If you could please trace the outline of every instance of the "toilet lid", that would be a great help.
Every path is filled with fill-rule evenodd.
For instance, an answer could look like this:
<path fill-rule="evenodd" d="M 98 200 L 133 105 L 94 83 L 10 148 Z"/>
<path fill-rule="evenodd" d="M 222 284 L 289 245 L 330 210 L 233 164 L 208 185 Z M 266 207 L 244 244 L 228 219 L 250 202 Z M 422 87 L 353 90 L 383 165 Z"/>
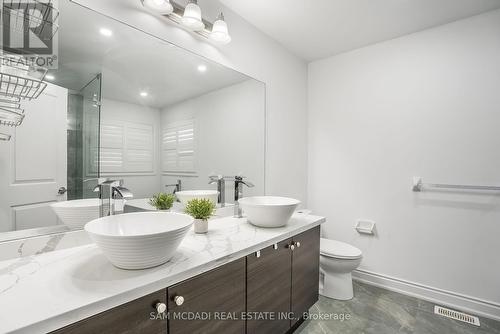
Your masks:
<path fill-rule="evenodd" d="M 357 248 L 346 243 L 335 240 L 321 238 L 320 245 L 320 253 L 323 255 L 336 258 L 345 259 L 358 259 L 362 257 L 362 252 Z"/>

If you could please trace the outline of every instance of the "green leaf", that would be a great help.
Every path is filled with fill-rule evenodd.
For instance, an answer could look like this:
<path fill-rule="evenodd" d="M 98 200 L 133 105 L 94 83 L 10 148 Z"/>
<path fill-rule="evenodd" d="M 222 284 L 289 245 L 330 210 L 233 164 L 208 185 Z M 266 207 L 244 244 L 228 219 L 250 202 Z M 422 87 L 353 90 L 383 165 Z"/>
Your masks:
<path fill-rule="evenodd" d="M 214 202 L 208 199 L 192 199 L 186 204 L 185 213 L 190 215 L 195 219 L 200 219 L 205 220 L 209 218 L 215 214 L 215 209 L 216 207 Z"/>
<path fill-rule="evenodd" d="M 150 199 L 149 203 L 157 209 L 160 210 L 166 210 L 170 209 L 173 205 L 173 204 L 176 199 L 175 195 L 171 194 L 161 193 L 155 195 Z"/>

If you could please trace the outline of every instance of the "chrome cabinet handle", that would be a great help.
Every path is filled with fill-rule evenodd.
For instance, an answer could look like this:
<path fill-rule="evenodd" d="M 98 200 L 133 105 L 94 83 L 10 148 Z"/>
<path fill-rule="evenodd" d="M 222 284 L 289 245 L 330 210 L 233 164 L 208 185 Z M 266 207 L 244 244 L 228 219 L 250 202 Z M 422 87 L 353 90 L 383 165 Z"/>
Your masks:
<path fill-rule="evenodd" d="M 297 248 L 300 248 L 301 245 L 300 242 L 296 242 L 295 244 Z"/>
<path fill-rule="evenodd" d="M 159 313 L 160 314 L 165 312 L 167 308 L 167 307 L 165 303 L 158 302 L 158 304 L 157 302 L 155 306 L 157 313 Z"/>
<path fill-rule="evenodd" d="M 184 297 L 180 296 L 175 296 L 174 299 L 175 304 L 178 306 L 179 306 L 183 305 L 184 301 Z"/>
<path fill-rule="evenodd" d="M 67 191 L 68 190 L 64 187 L 60 187 L 58 190 L 58 194 L 61 195 L 65 194 Z"/>
<path fill-rule="evenodd" d="M 295 246 L 296 245 L 292 244 L 288 247 L 293 251 L 294 251 L 295 247 Z"/>

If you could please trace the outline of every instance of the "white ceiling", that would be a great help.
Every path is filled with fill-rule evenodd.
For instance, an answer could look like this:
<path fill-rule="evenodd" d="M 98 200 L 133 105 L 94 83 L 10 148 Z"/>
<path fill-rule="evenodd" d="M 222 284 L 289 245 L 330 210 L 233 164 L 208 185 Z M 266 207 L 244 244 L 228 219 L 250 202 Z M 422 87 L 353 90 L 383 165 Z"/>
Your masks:
<path fill-rule="evenodd" d="M 273 38 L 295 54 L 309 61 L 316 60 L 379 42 L 447 23 L 494 9 L 500 8 L 500 0 L 250 0 L 219 0 L 226 6 L 241 16 L 259 29 Z"/>
<path fill-rule="evenodd" d="M 81 89 L 98 74 L 102 72 L 102 97 L 156 108 L 160 108 L 250 79 L 250 78 L 238 72 L 215 63 L 130 27 L 68 1 L 60 1 L 60 7 L 58 40 L 59 46 L 59 68 L 51 73 L 56 77 L 53 83 L 77 91 Z M 111 37 L 102 36 L 99 31 L 102 27 L 114 32 Z M 208 68 L 203 74 L 198 70 L 198 65 L 204 65 Z M 147 97 L 140 97 L 141 90 L 148 93 Z"/>

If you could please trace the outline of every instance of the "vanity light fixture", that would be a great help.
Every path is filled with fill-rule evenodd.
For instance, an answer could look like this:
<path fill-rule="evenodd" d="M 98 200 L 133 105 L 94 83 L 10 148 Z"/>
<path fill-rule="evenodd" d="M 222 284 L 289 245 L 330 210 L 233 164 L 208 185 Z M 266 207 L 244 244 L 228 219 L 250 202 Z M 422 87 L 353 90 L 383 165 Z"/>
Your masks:
<path fill-rule="evenodd" d="M 223 13 L 221 12 L 217 18 L 213 25 L 212 30 L 209 36 L 212 40 L 218 43 L 224 44 L 228 44 L 231 40 L 231 38 L 228 32 L 228 30 L 227 23 L 225 22 Z"/>
<path fill-rule="evenodd" d="M 172 5 L 169 0 L 144 0 L 143 2 L 144 6 L 149 8 L 150 9 L 163 15 L 167 15 L 171 14 L 174 10 L 173 6 Z"/>
<path fill-rule="evenodd" d="M 101 35 L 108 37 L 112 36 L 113 34 L 112 30 L 105 28 L 101 28 L 99 31 Z"/>
<path fill-rule="evenodd" d="M 198 71 L 203 73 L 207 71 L 207 66 L 203 64 L 202 64 L 197 67 Z"/>
<path fill-rule="evenodd" d="M 185 8 L 181 21 L 184 26 L 191 30 L 196 31 L 200 31 L 204 29 L 205 25 L 202 20 L 201 15 L 201 9 L 198 5 L 196 0 L 189 0 L 189 2 Z"/>
<path fill-rule="evenodd" d="M 210 40 L 219 44 L 226 44 L 230 42 L 231 38 L 228 30 L 228 26 L 224 19 L 224 16 L 221 12 L 213 23 L 203 18 L 200 7 L 197 0 L 189 0 L 186 6 L 180 4 L 178 0 L 140 0 L 142 5 L 178 24 L 187 30 L 192 31 Z M 171 5 L 173 9 L 172 13 L 167 10 L 163 11 L 156 8 L 159 6 L 167 6 Z"/>
<path fill-rule="evenodd" d="M 141 91 L 140 94 L 141 97 L 147 97 L 148 96 L 148 92 L 144 91 Z"/>

